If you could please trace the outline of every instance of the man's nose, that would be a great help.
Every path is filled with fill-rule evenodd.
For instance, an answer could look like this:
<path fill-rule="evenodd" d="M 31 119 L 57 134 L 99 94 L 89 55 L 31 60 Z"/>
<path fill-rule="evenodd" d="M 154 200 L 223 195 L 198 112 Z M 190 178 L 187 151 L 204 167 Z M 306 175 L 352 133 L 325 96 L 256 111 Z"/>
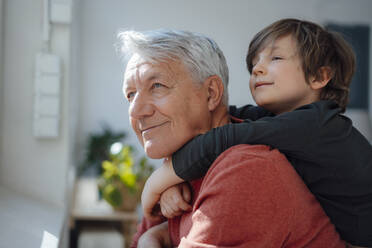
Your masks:
<path fill-rule="evenodd" d="M 261 75 L 266 73 L 266 66 L 264 62 L 265 61 L 258 61 L 253 67 L 252 74 L 257 75 Z"/>
<path fill-rule="evenodd" d="M 151 116 L 154 112 L 154 110 L 153 106 L 147 96 L 137 93 L 133 100 L 130 104 L 129 109 L 129 114 L 131 118 L 139 119 L 147 116 Z"/>

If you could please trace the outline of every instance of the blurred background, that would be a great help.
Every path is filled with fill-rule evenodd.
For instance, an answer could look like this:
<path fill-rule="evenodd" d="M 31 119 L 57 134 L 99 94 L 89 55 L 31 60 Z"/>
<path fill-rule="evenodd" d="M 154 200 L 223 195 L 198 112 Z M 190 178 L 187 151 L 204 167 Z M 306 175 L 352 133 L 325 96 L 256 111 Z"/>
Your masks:
<path fill-rule="evenodd" d="M 117 31 L 128 29 L 145 30 L 160 28 L 169 28 L 193 31 L 205 34 L 215 40 L 224 52 L 230 69 L 229 98 L 232 105 L 254 104 L 248 88 L 249 75 L 245 66 L 245 57 L 249 41 L 259 30 L 278 19 L 292 17 L 314 21 L 342 33 L 353 46 L 358 57 L 357 70 L 352 86 L 349 109 L 346 114 L 351 117 L 356 127 L 371 141 L 372 137 L 371 126 L 372 96 L 371 77 L 371 50 L 372 0 L 265 0 L 236 0 L 232 1 L 214 0 L 162 0 L 158 1 L 144 0 L 0 0 L 0 247 L 124 247 L 140 215 L 136 209 L 126 210 L 112 210 L 113 205 L 116 209 L 123 199 L 116 195 L 118 188 L 105 188 L 117 163 L 129 166 L 133 172 L 137 189 L 151 168 L 159 165 L 160 161 L 143 159 L 144 154 L 128 123 L 128 105 L 121 91 L 124 68 L 119 54 L 115 48 Z M 133 182 L 119 173 L 116 177 L 123 183 Z M 96 178 L 101 178 L 101 189 L 97 189 Z M 101 166 L 103 160 L 109 160 L 104 170 Z"/>

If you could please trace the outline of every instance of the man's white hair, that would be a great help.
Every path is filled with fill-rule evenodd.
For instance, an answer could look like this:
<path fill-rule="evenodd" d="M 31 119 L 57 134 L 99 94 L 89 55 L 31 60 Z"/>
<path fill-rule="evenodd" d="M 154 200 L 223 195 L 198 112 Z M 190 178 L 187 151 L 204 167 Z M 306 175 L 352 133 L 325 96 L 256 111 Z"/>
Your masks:
<path fill-rule="evenodd" d="M 210 76 L 215 75 L 219 76 L 222 80 L 224 87 L 223 103 L 227 106 L 228 102 L 228 87 L 229 73 L 225 57 L 215 41 L 203 35 L 191 32 L 165 29 L 154 30 L 142 32 L 134 31 L 125 31 L 117 33 L 120 41 L 119 47 L 121 52 L 127 60 L 134 54 L 138 54 L 146 60 L 152 63 L 160 62 L 164 62 L 168 60 L 178 60 L 182 62 L 190 72 L 196 81 L 201 83 Z"/>

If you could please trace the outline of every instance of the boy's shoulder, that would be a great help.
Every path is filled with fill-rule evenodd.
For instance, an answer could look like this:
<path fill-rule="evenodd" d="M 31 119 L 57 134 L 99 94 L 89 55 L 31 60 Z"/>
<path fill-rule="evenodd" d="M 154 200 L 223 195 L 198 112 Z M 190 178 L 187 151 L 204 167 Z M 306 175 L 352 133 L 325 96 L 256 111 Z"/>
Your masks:
<path fill-rule="evenodd" d="M 320 100 L 310 104 L 304 105 L 290 112 L 287 112 L 277 116 L 285 118 L 284 119 L 288 118 L 289 119 L 295 119 L 300 122 L 301 120 L 306 121 L 312 120 L 317 122 L 319 126 L 323 126 L 331 120 L 335 121 L 341 117 L 341 113 L 342 111 L 338 104 L 333 101 L 329 100 Z"/>
<path fill-rule="evenodd" d="M 283 117 L 291 119 L 291 117 L 296 118 L 304 116 L 304 119 L 315 118 L 321 120 L 328 120 L 341 113 L 341 109 L 335 101 L 329 100 L 320 100 L 310 104 L 304 105 L 289 112 L 286 112 L 279 115 L 275 115 L 263 108 L 258 106 L 251 105 L 249 104 L 241 107 L 237 107 L 233 105 L 229 106 L 229 112 L 231 116 L 252 121 L 255 121 L 265 117 L 274 118 L 279 117 Z"/>
<path fill-rule="evenodd" d="M 304 105 L 294 110 L 294 111 L 307 109 L 311 109 L 317 112 L 322 113 L 327 113 L 331 112 L 333 114 L 337 114 L 341 113 L 341 109 L 336 102 L 335 102 L 331 100 L 320 100 L 310 104 Z"/>
<path fill-rule="evenodd" d="M 261 107 L 249 104 L 241 107 L 238 107 L 234 105 L 229 106 L 229 111 L 230 115 L 240 119 L 245 119 L 254 120 L 252 121 L 268 116 L 273 116 L 273 114 L 267 110 Z"/>

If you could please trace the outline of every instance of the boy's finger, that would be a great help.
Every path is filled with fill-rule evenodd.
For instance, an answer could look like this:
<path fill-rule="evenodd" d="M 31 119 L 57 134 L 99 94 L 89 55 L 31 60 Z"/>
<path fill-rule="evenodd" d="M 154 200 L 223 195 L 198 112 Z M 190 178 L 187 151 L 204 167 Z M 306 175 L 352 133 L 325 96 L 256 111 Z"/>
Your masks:
<path fill-rule="evenodd" d="M 166 206 L 162 207 L 161 211 L 163 215 L 164 216 L 169 219 L 170 218 L 172 218 L 171 212 L 173 212 L 167 207 L 169 206 Z"/>
<path fill-rule="evenodd" d="M 186 211 L 190 210 L 191 206 L 185 201 L 184 200 L 182 197 L 175 197 L 174 200 L 174 202 L 177 207 L 178 208 L 174 210 L 177 211 L 181 209 L 181 210 Z"/>
<path fill-rule="evenodd" d="M 181 215 L 183 211 L 178 211 L 174 213 L 173 212 L 173 217 Z"/>
<path fill-rule="evenodd" d="M 159 221 L 161 219 L 161 215 L 160 208 L 159 204 L 156 204 L 153 209 L 143 209 L 143 214 L 145 218 L 151 221 Z"/>
<path fill-rule="evenodd" d="M 174 202 L 171 204 L 169 204 L 169 210 L 172 212 L 176 212 L 180 210 L 180 209 L 178 201 L 176 202 L 178 203 L 174 203 Z"/>
<path fill-rule="evenodd" d="M 182 204 L 179 205 L 180 209 L 184 210 L 182 211 L 187 211 L 191 210 L 192 207 L 187 202 L 183 201 Z"/>
<path fill-rule="evenodd" d="M 161 217 L 162 216 L 150 214 L 148 213 L 144 213 L 144 217 L 149 220 L 153 222 L 158 221 L 160 221 Z"/>
<path fill-rule="evenodd" d="M 191 200 L 191 192 L 188 184 L 187 183 L 183 183 L 182 186 L 182 195 L 184 200 L 189 203 Z"/>

